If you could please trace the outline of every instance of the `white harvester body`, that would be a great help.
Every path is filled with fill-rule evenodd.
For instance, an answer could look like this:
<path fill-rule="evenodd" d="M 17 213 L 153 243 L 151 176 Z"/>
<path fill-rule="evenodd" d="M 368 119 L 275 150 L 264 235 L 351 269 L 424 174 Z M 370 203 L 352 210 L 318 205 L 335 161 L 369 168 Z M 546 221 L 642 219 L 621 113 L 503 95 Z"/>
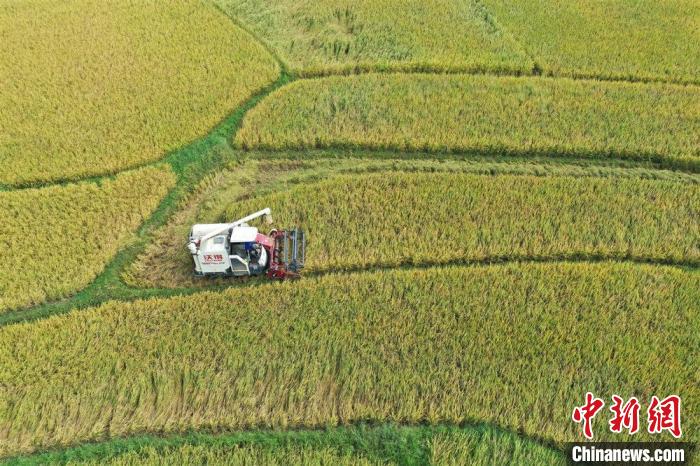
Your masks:
<path fill-rule="evenodd" d="M 260 234 L 257 228 L 249 226 L 248 222 L 263 216 L 269 218 L 272 212 L 267 208 L 231 223 L 195 224 L 190 231 L 187 247 L 193 258 L 195 276 L 242 276 L 266 274 L 271 278 L 283 278 L 297 274 L 303 266 L 305 244 L 303 232 L 296 229 L 292 231 L 273 231 L 268 235 Z M 287 257 L 290 241 L 292 248 L 292 261 Z M 297 253 L 299 243 L 301 247 L 301 253 Z"/>

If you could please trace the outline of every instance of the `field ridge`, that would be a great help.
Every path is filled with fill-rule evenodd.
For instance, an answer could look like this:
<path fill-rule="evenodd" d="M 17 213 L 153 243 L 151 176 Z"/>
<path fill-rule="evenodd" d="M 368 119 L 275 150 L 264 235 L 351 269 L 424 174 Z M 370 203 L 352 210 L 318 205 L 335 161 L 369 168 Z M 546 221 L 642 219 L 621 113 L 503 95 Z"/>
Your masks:
<path fill-rule="evenodd" d="M 429 426 L 419 423 L 377 423 L 351 422 L 343 426 L 322 428 L 290 428 L 283 431 L 262 429 L 222 432 L 212 429 L 200 429 L 184 434 L 156 435 L 147 431 L 123 437 L 114 437 L 102 441 L 81 443 L 62 447 L 38 451 L 29 455 L 15 456 L 0 460 L 0 464 L 7 466 L 24 466 L 71 461 L 103 461 L 108 458 L 150 447 L 160 449 L 185 445 L 262 445 L 272 448 L 298 444 L 319 447 L 326 445 L 338 447 L 350 447 L 354 453 L 365 457 L 386 460 L 407 455 L 400 459 L 409 460 L 416 457 L 427 459 L 429 445 L 427 441 L 442 433 L 483 432 L 520 440 L 552 452 L 559 456 L 564 454 L 562 448 L 550 440 L 507 429 L 497 425 L 484 422 L 442 423 Z"/>

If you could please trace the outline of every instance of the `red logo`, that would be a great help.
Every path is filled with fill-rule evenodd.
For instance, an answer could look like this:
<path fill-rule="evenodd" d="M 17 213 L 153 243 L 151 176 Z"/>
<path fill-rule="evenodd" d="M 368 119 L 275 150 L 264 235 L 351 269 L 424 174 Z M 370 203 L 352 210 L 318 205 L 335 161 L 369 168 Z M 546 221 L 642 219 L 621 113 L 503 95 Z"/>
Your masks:
<path fill-rule="evenodd" d="M 630 434 L 635 434 L 639 429 L 639 417 L 640 405 L 636 397 L 631 397 L 623 406 L 623 399 L 617 395 L 612 395 L 613 404 L 609 409 L 614 413 L 614 417 L 609 422 L 610 430 L 615 433 L 621 433 L 623 428 L 628 430 Z"/>
<path fill-rule="evenodd" d="M 223 256 L 219 254 L 210 255 L 208 254 L 203 256 L 205 262 L 209 263 L 210 262 L 222 262 L 223 260 Z"/>
<path fill-rule="evenodd" d="M 676 438 L 680 438 L 682 434 L 681 425 L 681 398 L 676 395 L 671 395 L 661 400 L 656 396 L 652 396 L 647 412 L 648 418 L 648 427 L 647 431 L 651 434 L 657 434 L 667 431 Z M 613 417 L 608 421 L 610 431 L 614 433 L 621 433 L 626 429 L 631 436 L 639 431 L 639 415 L 641 408 L 640 402 L 635 396 L 626 401 L 618 395 L 612 395 L 612 404 L 609 410 L 613 413 Z M 575 407 L 572 414 L 572 421 L 582 425 L 583 435 L 589 439 L 593 439 L 593 419 L 605 404 L 603 400 L 594 396 L 591 392 L 587 392 L 585 404 Z"/>
<path fill-rule="evenodd" d="M 676 395 L 672 395 L 660 400 L 657 396 L 653 396 L 648 411 L 648 433 L 660 433 L 664 430 L 668 431 L 676 438 L 680 438 L 682 434 L 680 422 L 680 418 L 681 398 Z"/>
<path fill-rule="evenodd" d="M 593 439 L 592 426 L 592 420 L 603 407 L 604 403 L 602 399 L 595 398 L 591 392 L 586 393 L 586 402 L 583 406 L 577 407 L 573 410 L 572 417 L 573 421 L 577 423 L 583 422 L 583 434 L 589 439 Z"/>

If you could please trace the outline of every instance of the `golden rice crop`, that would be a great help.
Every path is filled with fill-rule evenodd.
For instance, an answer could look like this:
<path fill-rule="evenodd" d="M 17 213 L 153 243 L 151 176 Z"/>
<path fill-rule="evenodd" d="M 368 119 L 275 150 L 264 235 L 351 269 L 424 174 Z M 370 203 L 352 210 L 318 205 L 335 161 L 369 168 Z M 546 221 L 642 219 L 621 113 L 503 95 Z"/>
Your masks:
<path fill-rule="evenodd" d="M 225 218 L 239 218 L 261 206 L 271 206 L 279 226 L 300 223 L 308 233 L 308 267 L 313 270 L 337 270 L 385 265 L 445 263 L 461 260 L 495 260 L 506 257 L 531 259 L 589 257 L 626 258 L 700 263 L 700 186 L 673 182 L 628 179 L 515 176 L 482 176 L 466 174 L 385 172 L 361 176 L 346 175 L 233 204 L 226 212 Z"/>
<path fill-rule="evenodd" d="M 363 70 L 391 69 L 398 70 L 453 70 L 503 72 L 530 72 L 534 64 L 514 40 L 495 26 L 488 13 L 477 0 L 468 0 L 457 2 L 442 0 L 373 0 L 369 1 L 333 0 L 215 0 L 216 4 L 233 17 L 241 21 L 263 40 L 272 46 L 285 62 L 296 72 L 302 75 L 312 75 Z"/>
<path fill-rule="evenodd" d="M 474 466 L 513 465 L 562 465 L 567 463 L 563 456 L 543 446 L 530 441 L 525 441 L 517 436 L 508 436 L 494 430 L 485 429 L 477 430 L 466 429 L 459 431 L 454 430 L 448 433 L 439 434 L 430 439 L 430 465 L 453 466 L 467 465 Z"/>
<path fill-rule="evenodd" d="M 0 242 L 3 252 L 0 264 L 0 312 L 66 296 L 85 286 L 100 273 L 105 265 L 125 242 L 140 223 L 152 212 L 175 181 L 175 176 L 168 167 L 149 167 L 123 173 L 99 183 L 87 182 L 42 188 L 0 192 Z"/>
<path fill-rule="evenodd" d="M 311 180 L 304 179 L 304 170 L 290 171 L 287 178 L 299 177 L 298 183 L 266 195 L 241 196 L 250 186 L 248 182 L 237 184 L 241 179 L 257 179 L 274 173 L 274 167 L 263 167 L 258 175 L 243 167 L 236 168 L 182 211 L 156 235 L 156 239 L 129 269 L 124 278 L 132 285 L 173 287 L 207 285 L 213 283 L 192 278 L 192 259 L 181 245 L 193 223 L 230 221 L 265 207 L 271 207 L 277 229 L 300 225 L 308 232 L 307 272 L 352 269 L 409 264 L 441 264 L 453 262 L 511 259 L 612 258 L 700 264 L 700 185 L 673 181 L 610 177 L 606 178 L 559 176 L 509 175 L 488 176 L 457 172 L 473 168 L 469 164 L 445 163 L 447 172 L 437 173 L 391 171 L 389 164 L 376 163 L 385 169 L 377 173 L 352 173 L 339 176 L 321 169 L 311 170 Z M 416 161 L 397 166 L 406 168 L 427 169 L 428 165 Z M 332 162 L 340 167 L 362 162 Z M 274 183 L 285 186 L 282 177 Z"/>
<path fill-rule="evenodd" d="M 578 1 L 528 0 L 514 2 L 507 0 L 482 0 L 486 8 L 495 15 L 497 24 L 516 38 L 527 50 L 546 73 L 557 75 L 650 80 L 700 83 L 700 18 L 700 3 L 694 0 L 627 1 L 613 0 L 582 0 Z"/>
<path fill-rule="evenodd" d="M 675 85 L 578 81 L 566 79 L 428 75 L 364 75 L 348 77 L 333 77 L 295 82 L 273 93 L 249 113 L 236 137 L 237 144 L 245 148 L 281 149 L 335 147 L 339 146 L 383 149 L 441 151 L 484 151 L 496 154 L 511 152 L 522 154 L 562 155 L 665 160 L 675 164 L 688 164 L 698 170 L 700 147 L 697 136 L 700 131 L 700 89 Z"/>
<path fill-rule="evenodd" d="M 252 94 L 276 78 L 279 67 L 261 45 L 212 6 L 195 0 L 175 1 L 138 0 L 127 2 L 106 2 L 95 0 L 70 0 L 58 2 L 34 0 L 19 2 L 3 2 L 0 6 L 0 29 L 2 33 L 0 52 L 0 74 L 2 82 L 0 97 L 0 183 L 12 184 L 63 179 L 110 173 L 152 161 L 204 133 Z"/>
<path fill-rule="evenodd" d="M 680 268 L 612 263 L 584 264 L 529 264 L 451 267 L 338 275 L 164 299 L 108 303 L 97 308 L 0 328 L 0 456 L 145 431 L 167 432 L 208 429 L 337 425 L 370 419 L 403 423 L 481 420 L 529 435 L 563 442 L 582 435 L 569 417 L 588 389 L 605 398 L 614 393 L 645 399 L 675 393 L 683 397 L 683 427 L 689 441 L 698 440 L 700 396 L 697 374 L 700 274 Z M 612 438 L 606 424 L 594 425 L 595 438 Z"/>

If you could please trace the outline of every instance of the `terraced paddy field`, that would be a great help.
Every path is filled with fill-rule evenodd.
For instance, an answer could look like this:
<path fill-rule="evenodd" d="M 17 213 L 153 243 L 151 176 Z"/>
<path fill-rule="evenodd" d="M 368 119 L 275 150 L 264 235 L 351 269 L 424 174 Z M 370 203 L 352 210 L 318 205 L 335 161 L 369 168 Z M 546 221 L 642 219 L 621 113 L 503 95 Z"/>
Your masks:
<path fill-rule="evenodd" d="M 225 428 L 327 426 L 366 420 L 405 422 L 463 422 L 476 418 L 527 434 L 563 441 L 576 435 L 577 427 L 569 420 L 570 408 L 585 391 L 636 393 L 645 398 L 656 392 L 684 393 L 686 432 L 696 433 L 698 396 L 694 363 L 698 321 L 697 307 L 700 274 L 671 267 L 608 263 L 592 264 L 555 263 L 440 268 L 326 276 L 294 283 L 272 284 L 175 298 L 106 304 L 99 308 L 0 329 L 0 453 L 5 455 L 65 444 L 148 431 L 168 432 Z"/>
<path fill-rule="evenodd" d="M 0 74 L 3 84 L 0 101 L 0 183 L 15 185 L 52 181 L 112 173 L 156 160 L 191 140 L 204 135 L 233 109 L 277 77 L 278 66 L 261 45 L 211 7 L 196 1 L 143 1 L 107 3 L 91 0 L 71 0 L 63 2 L 33 1 L 0 2 L 0 28 L 3 46 L 0 50 Z"/>
<path fill-rule="evenodd" d="M 275 227 L 300 224 L 309 234 L 307 269 L 310 273 L 398 266 L 514 260 L 615 259 L 696 265 L 700 257 L 700 186 L 700 177 L 665 173 L 667 179 L 639 179 L 647 171 L 583 168 L 565 165 L 556 166 L 503 163 L 467 163 L 455 160 L 438 164 L 422 161 L 370 161 L 357 159 L 345 161 L 275 162 L 249 162 L 231 167 L 228 175 L 207 181 L 185 210 L 157 233 L 156 239 L 130 268 L 124 278 L 133 286 L 210 286 L 212 281 L 193 278 L 190 254 L 179 245 L 197 219 L 215 223 L 239 218 L 266 205 L 275 212 Z"/>
<path fill-rule="evenodd" d="M 385 149 L 400 151 L 441 151 L 533 155 L 650 160 L 669 166 L 698 171 L 700 156 L 700 91 L 695 87 L 625 83 L 611 83 L 562 79 L 432 75 L 370 74 L 350 77 L 335 77 L 299 81 L 277 91 L 249 113 L 235 141 L 239 147 L 276 150 L 335 147 Z"/>
<path fill-rule="evenodd" d="M 609 402 L 612 394 L 639 398 L 644 408 L 651 396 L 681 396 L 683 441 L 698 442 L 700 317 L 700 102 L 697 53 L 698 9 L 693 2 L 610 0 L 572 4 L 549 2 L 372 0 L 359 2 L 235 0 L 105 3 L 83 0 L 63 2 L 0 0 L 0 247 L 0 464 L 565 464 L 564 443 L 584 438 L 570 414 L 589 391 Z M 259 279 L 195 280 L 184 243 L 191 224 L 229 220 L 271 206 L 276 227 L 303 226 L 308 234 L 307 266 L 302 280 L 279 283 Z M 608 431 L 608 405 L 594 423 L 595 440 L 672 440 L 670 433 L 651 435 L 643 428 L 633 437 Z"/>

